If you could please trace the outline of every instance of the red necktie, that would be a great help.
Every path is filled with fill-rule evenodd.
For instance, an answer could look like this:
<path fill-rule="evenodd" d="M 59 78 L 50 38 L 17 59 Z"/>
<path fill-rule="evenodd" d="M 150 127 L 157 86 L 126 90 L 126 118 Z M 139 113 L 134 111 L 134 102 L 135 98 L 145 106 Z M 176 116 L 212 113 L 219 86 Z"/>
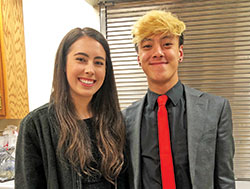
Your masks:
<path fill-rule="evenodd" d="M 162 188 L 165 189 L 175 189 L 175 180 L 173 164 L 172 157 L 171 147 L 169 130 L 168 115 L 167 110 L 165 105 L 168 99 L 169 98 L 165 95 L 161 95 L 163 96 L 159 96 L 157 100 L 158 104 L 158 128 L 159 146 L 160 160 L 161 168 L 162 184 Z"/>

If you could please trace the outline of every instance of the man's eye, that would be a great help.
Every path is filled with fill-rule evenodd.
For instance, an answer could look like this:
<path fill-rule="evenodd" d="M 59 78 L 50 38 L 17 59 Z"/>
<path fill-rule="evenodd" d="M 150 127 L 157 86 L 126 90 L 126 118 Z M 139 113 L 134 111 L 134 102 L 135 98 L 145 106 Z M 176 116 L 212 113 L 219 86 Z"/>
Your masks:
<path fill-rule="evenodd" d="M 164 46 L 171 46 L 173 44 L 171 43 L 165 43 Z"/>
<path fill-rule="evenodd" d="M 143 45 L 143 48 L 149 48 L 153 46 L 150 45 Z"/>

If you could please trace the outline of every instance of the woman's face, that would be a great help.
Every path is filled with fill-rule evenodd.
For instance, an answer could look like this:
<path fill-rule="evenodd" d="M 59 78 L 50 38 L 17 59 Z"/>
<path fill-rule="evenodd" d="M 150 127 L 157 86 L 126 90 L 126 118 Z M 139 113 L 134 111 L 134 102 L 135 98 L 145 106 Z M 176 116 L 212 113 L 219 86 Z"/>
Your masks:
<path fill-rule="evenodd" d="M 70 93 L 73 101 L 78 102 L 82 102 L 82 100 L 86 100 L 89 102 L 95 93 L 99 90 L 103 83 L 105 78 L 106 70 L 106 55 L 105 51 L 103 47 L 99 42 L 94 39 L 87 36 L 83 36 L 73 43 L 69 50 L 67 57 L 66 66 L 66 74 L 67 78 L 70 88 Z"/>

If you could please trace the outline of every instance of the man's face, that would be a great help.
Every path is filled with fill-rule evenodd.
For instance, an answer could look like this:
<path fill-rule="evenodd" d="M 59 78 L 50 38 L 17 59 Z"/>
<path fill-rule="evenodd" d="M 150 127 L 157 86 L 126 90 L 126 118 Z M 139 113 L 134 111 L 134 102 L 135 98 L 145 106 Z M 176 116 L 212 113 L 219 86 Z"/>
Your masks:
<path fill-rule="evenodd" d="M 183 45 L 179 46 L 179 37 L 177 36 L 157 34 L 144 39 L 138 46 L 138 61 L 143 70 L 147 76 L 148 84 L 151 91 L 158 93 L 162 93 L 160 89 L 168 90 L 174 86 L 178 81 L 178 63 L 183 60 Z M 164 94 L 167 91 L 163 91 Z"/>

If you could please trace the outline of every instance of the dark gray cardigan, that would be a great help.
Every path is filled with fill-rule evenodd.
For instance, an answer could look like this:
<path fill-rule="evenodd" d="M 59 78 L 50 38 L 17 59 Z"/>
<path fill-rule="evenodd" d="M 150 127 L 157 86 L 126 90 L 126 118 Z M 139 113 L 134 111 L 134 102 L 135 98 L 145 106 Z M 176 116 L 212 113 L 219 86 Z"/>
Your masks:
<path fill-rule="evenodd" d="M 75 170 L 65 161 L 63 161 L 57 156 L 56 151 L 58 140 L 58 126 L 57 122 L 55 118 L 55 113 L 53 109 L 49 104 L 46 104 L 31 112 L 21 121 L 19 133 L 17 143 L 16 149 L 15 176 L 15 188 L 18 189 L 38 189 L 42 188 L 61 189 L 78 189 L 82 188 L 81 183 L 81 178 Z M 120 186 L 118 178 L 118 188 L 126 188 L 126 186 L 122 186 L 127 182 L 122 177 L 121 179 L 123 184 Z"/>

